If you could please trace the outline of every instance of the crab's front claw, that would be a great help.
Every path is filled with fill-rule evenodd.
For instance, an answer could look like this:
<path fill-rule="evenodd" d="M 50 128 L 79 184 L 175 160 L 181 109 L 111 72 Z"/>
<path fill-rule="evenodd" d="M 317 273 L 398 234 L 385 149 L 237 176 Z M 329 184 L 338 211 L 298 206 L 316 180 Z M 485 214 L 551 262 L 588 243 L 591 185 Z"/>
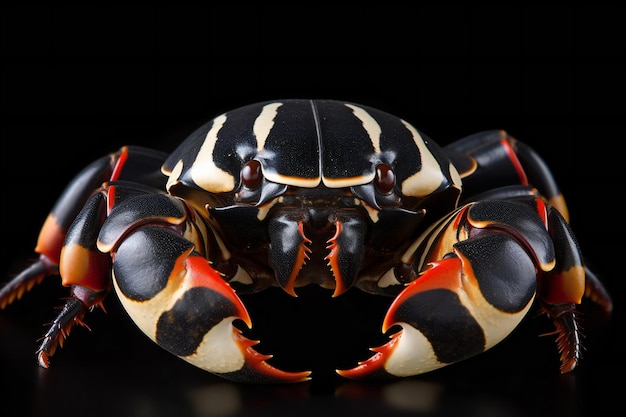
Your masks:
<path fill-rule="evenodd" d="M 406 287 L 391 304 L 383 323 L 382 329 L 385 333 L 395 326 L 402 328 L 391 335 L 391 339 L 386 345 L 371 349 L 375 354 L 353 369 L 336 371 L 345 378 L 356 379 L 411 376 L 425 373 L 474 356 L 490 348 L 502 340 L 516 327 L 526 314 L 534 299 L 536 285 L 534 264 L 522 247 L 508 235 L 500 233 L 487 233 L 473 239 L 473 243 L 462 242 L 455 247 L 454 255 L 433 263 L 421 276 Z M 480 266 L 485 263 L 479 261 L 482 253 L 491 253 L 494 259 L 488 268 Z M 506 280 L 512 272 L 519 278 L 514 284 Z M 507 272 L 508 265 L 515 265 L 516 270 Z"/>
<path fill-rule="evenodd" d="M 195 366 L 230 380 L 245 382 L 297 382 L 306 380 L 310 372 L 284 372 L 266 363 L 271 356 L 259 354 L 253 347 L 259 342 L 247 339 L 233 323 L 242 320 L 250 329 L 252 321 L 243 303 L 219 272 L 214 269 L 206 259 L 194 250 L 194 245 L 174 231 L 160 226 L 145 226 L 139 228 L 122 240 L 115 253 L 113 267 L 115 289 L 125 309 L 142 331 L 160 346 Z"/>
<path fill-rule="evenodd" d="M 287 372 L 277 369 L 266 362 L 272 356 L 260 354 L 254 348 L 258 341 L 247 339 L 233 323 L 241 320 L 251 329 L 252 321 L 245 307 L 233 290 L 202 256 L 187 253 L 182 256 L 184 260 L 184 270 L 173 270 L 168 283 L 161 293 L 167 300 L 157 296 L 150 300 L 138 303 L 130 299 L 127 292 L 121 299 L 126 309 L 146 334 L 162 347 L 195 366 L 233 381 L 244 382 L 298 382 L 308 379 L 309 372 Z M 157 314 L 142 323 L 143 313 L 153 311 Z M 118 256 L 116 263 L 121 261 Z"/>

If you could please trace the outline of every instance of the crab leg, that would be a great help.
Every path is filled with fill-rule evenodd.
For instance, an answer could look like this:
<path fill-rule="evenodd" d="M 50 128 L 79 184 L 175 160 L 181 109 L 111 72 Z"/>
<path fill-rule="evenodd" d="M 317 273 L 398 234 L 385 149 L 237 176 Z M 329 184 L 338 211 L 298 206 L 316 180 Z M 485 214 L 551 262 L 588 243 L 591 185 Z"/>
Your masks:
<path fill-rule="evenodd" d="M 92 307 L 97 306 L 102 307 L 102 303 L 107 291 L 95 291 L 79 286 L 73 286 L 70 297 L 65 302 L 62 307 L 60 312 L 51 324 L 50 327 L 44 336 L 37 351 L 37 356 L 39 365 L 44 368 L 48 368 L 50 364 L 50 358 L 54 353 L 58 347 L 62 347 L 64 341 L 68 336 L 73 326 L 76 324 L 89 328 L 82 320 L 85 315 Z"/>
<path fill-rule="evenodd" d="M 0 309 L 2 309 L 16 300 L 21 298 L 25 292 L 29 291 L 36 285 L 40 283 L 45 277 L 54 275 L 58 273 L 58 266 L 50 261 L 47 257 L 41 255 L 38 260 L 34 262 L 18 274 L 9 282 L 0 289 Z"/>
<path fill-rule="evenodd" d="M 18 274 L 8 283 L 0 289 L 0 309 L 4 308 L 48 277 L 59 275 L 59 262 L 67 233 L 75 219 L 93 193 L 101 187 L 107 181 L 123 179 L 137 181 L 155 186 L 159 185 L 165 181 L 154 174 L 160 172 L 160 166 L 167 155 L 150 149 L 130 146 L 121 148 L 118 152 L 97 159 L 80 171 L 69 184 L 57 201 L 44 222 L 39 234 L 35 251 L 39 256 L 37 260 Z"/>
<path fill-rule="evenodd" d="M 0 289 L 0 309 L 20 298 L 24 293 L 43 281 L 47 277 L 58 275 L 59 271 L 58 265 L 67 231 L 89 197 L 103 182 L 110 178 L 112 171 L 112 162 L 113 156 L 108 156 L 99 159 L 82 170 L 70 184 L 54 206 L 41 229 L 35 250 L 39 257 L 36 261 L 13 278 L 10 282 Z"/>
<path fill-rule="evenodd" d="M 39 365 L 45 368 L 49 366 L 50 358 L 68 336 L 74 324 L 84 325 L 82 320 L 87 312 L 95 307 L 100 306 L 110 287 L 110 257 L 96 249 L 96 235 L 93 231 L 98 227 L 105 215 L 105 198 L 101 192 L 97 192 L 88 201 L 82 209 L 69 229 L 66 236 L 63 232 L 64 243 L 57 248 L 62 233 L 51 233 L 49 228 L 44 227 L 40 240 L 49 244 L 46 249 L 40 249 L 46 245 L 39 244 L 38 248 L 42 253 L 39 259 L 10 282 L 2 296 L 8 303 L 36 283 L 51 275 L 61 274 L 63 286 L 71 287 L 70 297 L 66 300 L 44 336 L 37 352 Z M 56 218 L 50 215 L 49 220 Z M 51 257 L 58 259 L 53 261 Z"/>

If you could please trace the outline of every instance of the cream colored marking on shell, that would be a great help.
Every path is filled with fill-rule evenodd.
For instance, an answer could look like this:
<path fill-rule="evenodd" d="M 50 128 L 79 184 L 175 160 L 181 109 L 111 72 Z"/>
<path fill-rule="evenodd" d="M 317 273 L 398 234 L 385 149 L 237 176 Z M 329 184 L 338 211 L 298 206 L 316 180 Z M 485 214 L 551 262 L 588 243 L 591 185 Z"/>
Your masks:
<path fill-rule="evenodd" d="M 274 120 L 276 116 L 278 108 L 284 103 L 276 102 L 264 106 L 260 114 L 255 121 L 253 127 L 253 132 L 257 141 L 257 151 L 261 152 L 264 148 L 265 142 L 274 125 Z"/>
<path fill-rule="evenodd" d="M 229 280 L 229 284 L 231 282 L 239 282 L 248 285 L 253 283 L 253 281 L 250 275 L 242 268 L 238 265 L 236 274 Z"/>
<path fill-rule="evenodd" d="M 432 193 L 441 185 L 445 177 L 438 163 L 432 154 L 426 146 L 423 139 L 417 130 L 411 125 L 403 120 L 402 122 L 413 136 L 414 141 L 420 152 L 422 160 L 422 165 L 421 170 L 402 182 L 402 193 L 408 196 L 423 197 Z"/>
<path fill-rule="evenodd" d="M 179 178 L 181 173 L 183 169 L 183 164 L 182 160 L 179 160 L 171 172 L 171 173 L 164 172 L 168 177 L 166 188 L 168 191 L 171 187 L 179 182 Z"/>
<path fill-rule="evenodd" d="M 426 337 L 420 332 L 407 323 L 401 322 L 399 324 L 403 329 L 397 337 L 396 346 L 385 365 L 386 371 L 393 375 L 403 377 L 421 374 L 447 365 L 438 361 L 430 343 Z"/>
<path fill-rule="evenodd" d="M 449 165 L 449 169 L 451 176 L 451 178 L 455 186 L 460 190 L 462 189 L 462 180 L 460 175 L 458 171 L 455 166 L 451 163 Z"/>
<path fill-rule="evenodd" d="M 456 292 L 460 297 L 460 301 L 470 312 L 484 331 L 486 341 L 485 346 L 485 350 L 492 347 L 501 341 L 512 332 L 526 315 L 530 308 L 535 297 L 533 296 L 526 306 L 519 312 L 513 313 L 509 313 L 499 310 L 487 301 L 484 297 L 478 286 L 468 284 L 463 286 L 464 292 Z"/>
<path fill-rule="evenodd" d="M 120 290 L 115 276 L 113 276 L 114 288 L 122 305 L 139 328 L 156 343 L 156 327 L 157 319 L 161 316 L 163 312 L 170 310 L 176 302 L 184 293 L 187 289 L 182 276 L 170 278 L 165 288 L 154 297 L 145 301 L 137 301 L 127 298 Z"/>
<path fill-rule="evenodd" d="M 367 132 L 370 139 L 374 148 L 375 153 L 381 153 L 380 144 L 380 140 L 381 130 L 380 126 L 373 117 L 362 108 L 353 105 L 347 104 L 345 105 L 353 110 L 353 114 L 362 122 L 363 126 Z"/>
<path fill-rule="evenodd" d="M 292 177 L 264 171 L 263 174 L 268 180 L 276 183 L 306 188 L 312 188 L 317 187 L 322 180 L 318 177 L 310 179 L 299 177 Z"/>
<path fill-rule="evenodd" d="M 428 237 L 428 247 L 432 247 L 434 241 L 440 238 L 441 230 L 447 226 L 450 218 L 456 215 L 458 210 L 450 214 L 444 219 L 432 224 L 410 245 L 402 256 L 401 261 L 405 263 L 411 263 L 420 244 Z M 418 267 L 421 267 L 424 263 L 427 253 L 422 253 Z M 449 244 L 455 243 L 454 241 Z"/>
<path fill-rule="evenodd" d="M 235 178 L 229 173 L 218 168 L 214 163 L 213 156 L 215 144 L 218 139 L 218 134 L 227 119 L 226 115 L 222 114 L 214 119 L 214 123 L 208 132 L 202 145 L 191 168 L 191 175 L 194 182 L 203 189 L 210 192 L 227 192 L 233 190 L 235 185 Z"/>
<path fill-rule="evenodd" d="M 243 366 L 245 362 L 245 357 L 239 346 L 235 343 L 234 332 L 238 332 L 232 324 L 236 317 L 227 317 L 209 331 L 204 337 L 194 354 L 181 358 L 194 365 L 210 372 L 221 373 L 232 372 L 240 370 Z"/>
<path fill-rule="evenodd" d="M 371 206 L 364 201 L 361 201 L 362 205 L 366 210 L 369 216 L 373 223 L 377 223 L 379 219 L 379 216 L 380 210 L 377 209 Z"/>
<path fill-rule="evenodd" d="M 374 180 L 375 173 L 371 173 L 371 174 L 354 177 L 340 178 L 331 178 L 323 177 L 323 183 L 329 188 L 343 188 L 352 186 L 365 184 L 370 182 Z"/>
<path fill-rule="evenodd" d="M 431 345 L 427 338 L 419 331 L 406 322 L 398 322 L 403 329 L 399 336 L 396 347 L 385 365 L 385 369 L 391 374 L 402 377 L 421 374 L 448 365 L 438 361 Z M 487 302 L 478 289 L 470 285 L 463 287 L 470 292 L 462 292 L 458 293 L 461 299 L 461 303 L 468 309 L 484 331 L 486 339 L 485 350 L 494 346 L 510 334 L 526 315 L 532 304 L 532 299 L 521 312 L 511 314 L 500 311 Z"/>
<path fill-rule="evenodd" d="M 385 288 L 391 286 L 400 285 L 400 283 L 397 279 L 395 275 L 394 268 L 392 268 L 385 272 L 382 276 L 378 281 L 376 285 L 380 288 Z"/>
<path fill-rule="evenodd" d="M 236 371 L 240 369 L 245 359 L 234 338 L 234 332 L 239 332 L 231 324 L 237 317 L 227 317 L 205 335 L 196 353 L 187 357 L 182 358 L 195 365 L 211 372 L 227 372 Z M 160 316 L 166 311 L 171 310 L 176 302 L 182 297 L 189 287 L 185 282 L 183 276 L 170 278 L 166 287 L 153 298 L 142 302 L 132 300 L 124 296 L 119 289 L 116 279 L 113 280 L 115 290 L 122 305 L 139 328 L 151 339 L 156 343 L 156 324 Z"/>
<path fill-rule="evenodd" d="M 269 211 L 273 205 L 274 206 L 278 201 L 276 198 L 258 207 L 258 211 L 257 218 L 259 221 L 263 221 L 269 212 Z"/>

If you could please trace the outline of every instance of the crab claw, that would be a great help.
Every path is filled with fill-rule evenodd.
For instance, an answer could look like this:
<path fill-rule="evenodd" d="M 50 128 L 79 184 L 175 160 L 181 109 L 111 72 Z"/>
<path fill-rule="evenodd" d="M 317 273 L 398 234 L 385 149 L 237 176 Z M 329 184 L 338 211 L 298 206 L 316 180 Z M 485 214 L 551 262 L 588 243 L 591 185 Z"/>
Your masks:
<path fill-rule="evenodd" d="M 298 382 L 307 380 L 310 372 L 285 372 L 266 363 L 272 356 L 260 354 L 252 347 L 259 342 L 245 338 L 242 333 L 233 323 L 240 320 L 251 329 L 252 321 L 243 303 L 219 272 L 212 268 L 209 262 L 193 250 L 193 245 L 173 231 L 162 227 L 145 226 L 138 229 L 124 239 L 117 249 L 113 263 L 115 289 L 123 306 L 142 331 L 161 347 L 197 367 L 230 380 L 246 382 Z"/>
<path fill-rule="evenodd" d="M 511 238 L 504 234 L 486 234 L 472 241 L 471 246 L 461 242 L 455 249 L 455 255 L 433 263 L 419 278 L 411 283 L 399 294 L 390 307 L 383 322 L 382 330 L 384 334 L 396 325 L 402 329 L 391 335 L 391 340 L 383 346 L 372 348 L 374 355 L 354 368 L 336 371 L 345 378 L 356 379 L 411 376 L 425 373 L 474 356 L 490 348 L 506 337 L 519 323 L 526 314 L 533 302 L 536 282 L 534 265 L 522 248 Z M 482 268 L 476 257 L 481 253 L 490 252 L 501 264 L 495 275 L 491 268 Z M 515 264 L 517 268 L 514 272 L 505 270 L 508 263 Z M 514 273 L 518 280 L 512 283 L 508 278 Z"/>

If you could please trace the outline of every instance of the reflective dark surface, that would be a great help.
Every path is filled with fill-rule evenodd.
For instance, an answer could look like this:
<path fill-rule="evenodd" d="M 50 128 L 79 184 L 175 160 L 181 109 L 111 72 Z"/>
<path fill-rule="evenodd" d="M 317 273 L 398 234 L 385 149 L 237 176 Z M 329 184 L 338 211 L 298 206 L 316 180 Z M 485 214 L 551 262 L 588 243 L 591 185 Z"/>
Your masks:
<path fill-rule="evenodd" d="M 67 181 L 87 163 L 128 143 L 170 151 L 197 126 L 221 112 L 256 101 L 280 98 L 334 98 L 366 104 L 402 116 L 442 145 L 484 129 L 502 128 L 536 148 L 552 168 L 569 203 L 572 225 L 586 258 L 614 297 L 615 313 L 609 322 L 598 321 L 597 310 L 583 305 L 586 349 L 581 366 L 573 373 L 560 376 L 554 336 L 538 336 L 553 330 L 544 318 L 530 314 L 512 335 L 483 355 L 425 375 L 380 383 L 359 383 L 338 379 L 333 369 L 349 367 L 369 356 L 368 348 L 386 341 L 379 329 L 387 302 L 352 291 L 334 300 L 322 290 L 306 289 L 297 300 L 272 290 L 248 301 L 255 324 L 249 335 L 263 340 L 258 350 L 275 355 L 273 362 L 290 370 L 313 369 L 313 380 L 302 384 L 258 386 L 231 383 L 197 369 L 157 347 L 130 322 L 113 294 L 105 302 L 107 312 L 96 310 L 85 319 L 91 330 L 75 327 L 64 348 L 56 353 L 48 370 L 36 366 L 36 344 L 67 292 L 54 277 L 24 296 L 23 300 L 0 312 L 0 413 L 1 417 L 56 416 L 336 416 L 545 416 L 598 417 L 619 414 L 623 409 L 624 347 L 623 343 L 624 315 L 623 156 L 614 144 L 624 136 L 624 69 L 618 54 L 623 52 L 621 15 L 608 6 L 502 5 L 463 6 L 314 6 L 289 9 L 287 20 L 280 5 L 226 6 L 2 6 L 2 103 L 1 178 L 2 282 L 31 256 L 40 225 Z"/>
<path fill-rule="evenodd" d="M 538 337 L 552 328 L 543 319 L 531 317 L 506 340 L 485 354 L 422 376 L 377 383 L 366 383 L 343 380 L 333 374 L 333 367 L 346 367 L 354 363 L 352 358 L 365 359 L 367 342 L 376 338 L 376 326 L 365 336 L 353 337 L 354 329 L 362 328 L 358 321 L 373 305 L 363 296 L 347 296 L 345 302 L 337 303 L 312 291 L 304 295 L 295 309 L 291 297 L 270 291 L 264 299 L 280 310 L 266 314 L 251 308 L 259 319 L 257 332 L 272 337 L 257 349 L 274 353 L 273 363 L 294 370 L 313 369 L 313 379 L 309 382 L 287 385 L 255 385 L 235 384 L 199 370 L 159 348 L 149 340 L 130 322 L 114 297 L 108 298 L 107 313 L 95 311 L 86 320 L 92 331 L 75 327 L 65 347 L 57 352 L 48 370 L 37 367 L 34 351 L 44 323 L 52 316 L 51 306 L 58 304 L 54 295 L 63 295 L 53 281 L 32 291 L 22 303 L 14 304 L 0 316 L 0 374 L 3 387 L 0 413 L 4 416 L 53 416 L 76 415 L 157 416 L 340 415 L 349 412 L 367 416 L 388 415 L 446 416 L 450 415 L 563 416 L 609 415 L 618 402 L 616 380 L 622 368 L 616 321 L 588 326 L 588 350 L 579 369 L 568 375 L 558 374 L 558 357 L 552 336 Z M 585 309 L 588 321 L 595 317 L 593 309 Z"/>

